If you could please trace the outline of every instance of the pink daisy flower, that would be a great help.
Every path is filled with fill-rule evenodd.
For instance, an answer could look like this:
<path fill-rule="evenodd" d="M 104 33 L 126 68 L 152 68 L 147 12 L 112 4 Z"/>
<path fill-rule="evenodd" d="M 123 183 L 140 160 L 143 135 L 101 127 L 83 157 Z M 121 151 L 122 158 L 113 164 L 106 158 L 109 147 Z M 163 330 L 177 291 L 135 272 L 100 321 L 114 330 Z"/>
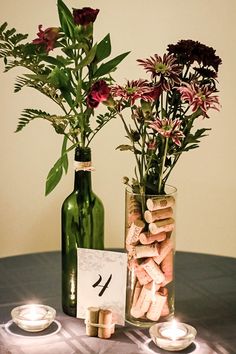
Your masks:
<path fill-rule="evenodd" d="M 150 122 L 149 127 L 153 129 L 163 136 L 167 138 L 171 138 L 174 143 L 180 147 L 181 143 L 180 139 L 184 137 L 185 136 L 181 130 L 181 122 L 178 118 L 173 120 L 170 118 L 164 118 L 162 119 L 158 118 L 154 121 Z"/>
<path fill-rule="evenodd" d="M 142 99 L 146 101 L 153 101 L 155 96 L 153 88 L 151 88 L 146 80 L 138 79 L 140 80 L 135 80 L 127 81 L 126 85 L 122 87 L 122 86 L 118 85 L 114 86 L 111 87 L 111 93 L 113 97 L 120 97 L 122 100 L 130 103 L 130 105 L 133 105 L 137 99 Z"/>
<path fill-rule="evenodd" d="M 159 55 L 156 54 L 152 57 L 148 58 L 144 60 L 139 59 L 137 60 L 140 65 L 143 66 L 146 71 L 146 72 L 150 72 L 152 78 L 159 77 L 160 77 L 160 81 L 159 83 L 163 90 L 168 91 L 170 90 L 173 85 L 181 83 L 180 76 L 182 68 L 176 61 L 176 58 L 171 54 L 164 54 L 162 59 Z"/>
<path fill-rule="evenodd" d="M 188 84 L 186 83 L 185 85 L 178 88 L 178 92 L 179 91 L 181 95 L 181 99 L 189 104 L 192 109 L 193 112 L 197 111 L 199 107 L 204 112 L 204 116 L 208 117 L 206 113 L 211 108 L 219 111 L 220 104 L 219 103 L 219 97 L 211 90 L 209 86 L 199 87 L 196 83 Z"/>

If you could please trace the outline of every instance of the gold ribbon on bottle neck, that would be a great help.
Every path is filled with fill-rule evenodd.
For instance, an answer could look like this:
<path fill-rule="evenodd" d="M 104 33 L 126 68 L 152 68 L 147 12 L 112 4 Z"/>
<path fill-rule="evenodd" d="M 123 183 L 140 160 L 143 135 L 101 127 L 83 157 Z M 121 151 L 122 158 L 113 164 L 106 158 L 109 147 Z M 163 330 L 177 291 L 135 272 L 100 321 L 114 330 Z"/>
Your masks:
<path fill-rule="evenodd" d="M 91 161 L 81 162 L 83 161 L 74 161 L 74 169 L 76 172 L 79 171 L 86 171 L 90 172 L 95 170 L 95 169 L 92 165 Z"/>

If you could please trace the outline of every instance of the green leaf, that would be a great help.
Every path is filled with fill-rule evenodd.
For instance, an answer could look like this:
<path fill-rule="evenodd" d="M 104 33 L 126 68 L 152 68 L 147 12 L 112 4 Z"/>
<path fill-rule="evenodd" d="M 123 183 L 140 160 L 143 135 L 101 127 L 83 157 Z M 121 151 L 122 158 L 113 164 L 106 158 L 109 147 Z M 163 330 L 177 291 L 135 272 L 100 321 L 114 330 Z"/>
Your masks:
<path fill-rule="evenodd" d="M 27 78 L 19 77 L 19 75 L 16 79 L 16 81 L 14 87 L 14 91 L 15 93 L 20 91 L 23 87 L 28 85 L 29 83 L 30 85 L 30 80 L 26 79 Z"/>
<path fill-rule="evenodd" d="M 65 148 L 65 137 L 64 139 L 62 149 L 64 152 L 63 154 L 57 161 L 51 169 L 48 174 L 46 182 L 45 193 L 46 196 L 55 188 L 60 181 L 63 173 L 63 167 L 65 170 L 65 162 L 64 158 L 67 153 L 76 147 L 76 143 L 71 146 L 66 150 L 64 150 Z"/>
<path fill-rule="evenodd" d="M 61 89 L 65 89 L 68 87 L 69 79 L 65 71 L 66 70 L 61 69 L 57 67 L 55 67 L 48 76 L 49 82 L 55 87 Z"/>
<path fill-rule="evenodd" d="M 11 42 L 14 43 L 15 46 L 17 44 L 28 37 L 28 34 L 24 34 L 18 33 L 14 35 L 11 37 Z"/>
<path fill-rule="evenodd" d="M 110 34 L 107 34 L 103 39 L 102 41 L 98 43 L 97 48 L 95 60 L 96 62 L 97 63 L 105 59 L 110 56 L 111 52 L 111 47 Z"/>
<path fill-rule="evenodd" d="M 71 96 L 70 91 L 69 93 L 65 87 L 65 89 L 61 88 L 60 89 L 61 93 L 63 97 L 67 102 L 71 108 L 74 106 L 74 102 Z"/>
<path fill-rule="evenodd" d="M 54 57 L 47 55 L 43 56 L 41 56 L 40 59 L 44 61 L 49 63 L 58 67 L 60 67 L 64 66 L 64 62 L 61 60 L 57 58 L 59 57 L 55 58 Z"/>
<path fill-rule="evenodd" d="M 5 22 L 0 26 L 0 33 L 2 33 L 6 28 L 8 24 L 9 23 Z"/>
<path fill-rule="evenodd" d="M 48 81 L 48 77 L 47 75 L 43 75 L 29 74 L 22 74 L 26 77 L 33 80 L 37 81 L 41 81 L 47 83 Z"/>
<path fill-rule="evenodd" d="M 60 181 L 63 173 L 62 163 L 63 164 L 62 158 L 59 158 L 58 161 L 57 161 L 49 172 L 48 177 L 47 175 L 45 194 L 46 196 L 55 188 Z"/>
<path fill-rule="evenodd" d="M 62 161 L 62 165 L 66 174 L 68 171 L 68 156 L 66 151 L 67 143 L 68 139 L 67 136 L 64 136 L 64 138 L 62 146 L 61 155 Z"/>
<path fill-rule="evenodd" d="M 116 66 L 131 52 L 126 52 L 114 58 L 106 63 L 102 64 L 101 65 L 96 71 L 94 74 L 95 77 L 100 77 L 105 75 L 109 73 L 116 68 Z"/>
<path fill-rule="evenodd" d="M 58 0 L 57 4 L 58 8 L 58 12 L 61 26 L 64 32 L 68 37 L 73 38 L 74 36 L 74 23 L 72 15 L 70 11 L 67 6 L 66 6 L 62 0 Z"/>
<path fill-rule="evenodd" d="M 28 124 L 34 119 L 40 118 L 49 120 L 48 119 L 50 116 L 50 114 L 49 114 L 44 111 L 33 109 L 24 109 L 21 115 L 21 117 L 18 124 L 15 132 L 19 132 L 20 131 Z"/>
<path fill-rule="evenodd" d="M 76 68 L 78 70 L 90 64 L 93 60 L 95 56 L 97 48 L 97 44 L 95 44 L 84 59 L 80 62 Z"/>
<path fill-rule="evenodd" d="M 120 145 L 115 149 L 118 150 L 119 149 L 121 151 L 129 151 L 127 150 L 132 151 L 133 151 L 133 147 L 129 145 L 123 144 L 124 145 Z"/>
<path fill-rule="evenodd" d="M 185 152 L 184 151 L 186 152 L 193 149 L 197 148 L 200 146 L 197 144 L 192 144 L 186 147 L 181 151 Z"/>
<path fill-rule="evenodd" d="M 5 38 L 7 39 L 13 35 L 16 31 L 15 27 L 14 29 L 13 27 L 12 29 L 10 29 L 6 31 L 5 32 Z"/>

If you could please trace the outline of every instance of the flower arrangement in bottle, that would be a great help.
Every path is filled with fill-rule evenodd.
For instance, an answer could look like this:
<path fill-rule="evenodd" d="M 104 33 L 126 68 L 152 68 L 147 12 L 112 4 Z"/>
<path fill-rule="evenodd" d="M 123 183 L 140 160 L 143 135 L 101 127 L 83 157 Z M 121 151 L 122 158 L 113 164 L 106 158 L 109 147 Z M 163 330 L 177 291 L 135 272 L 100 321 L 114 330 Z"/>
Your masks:
<path fill-rule="evenodd" d="M 111 44 L 109 33 L 99 43 L 94 43 L 93 32 L 94 23 L 100 10 L 87 7 L 70 11 L 62 0 L 58 0 L 57 4 L 60 27 L 51 27 L 44 29 L 40 24 L 38 28 L 37 38 L 25 43 L 28 35 L 17 33 L 15 28 L 9 29 L 6 22 L 0 26 L 0 56 L 5 64 L 5 71 L 18 67 L 26 69 L 25 73 L 17 77 L 15 85 L 15 92 L 19 92 L 22 88 L 27 87 L 33 88 L 48 98 L 61 109 L 61 114 L 55 114 L 32 108 L 26 108 L 22 113 L 16 131 L 21 131 L 27 124 L 36 119 L 42 119 L 49 122 L 57 133 L 64 137 L 62 145 L 61 156 L 48 174 L 45 194 L 49 194 L 59 182 L 64 172 L 66 173 L 68 168 L 68 152 L 76 148 L 85 148 L 89 146 L 92 140 L 102 127 L 115 117 L 115 111 L 109 106 L 110 86 L 113 81 L 111 74 L 123 59 L 127 56 L 128 52 L 119 55 L 112 59 L 108 60 L 111 53 Z M 94 117 L 94 111 L 101 101 L 107 105 L 107 111 Z"/>

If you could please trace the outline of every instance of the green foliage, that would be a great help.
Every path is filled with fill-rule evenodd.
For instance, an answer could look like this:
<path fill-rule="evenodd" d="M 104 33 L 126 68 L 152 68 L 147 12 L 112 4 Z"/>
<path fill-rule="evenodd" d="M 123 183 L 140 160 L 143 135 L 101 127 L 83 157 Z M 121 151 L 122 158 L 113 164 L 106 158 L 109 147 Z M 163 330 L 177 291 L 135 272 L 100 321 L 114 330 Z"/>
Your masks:
<path fill-rule="evenodd" d="M 110 56 L 111 52 L 111 47 L 110 34 L 107 34 L 99 44 L 98 42 L 96 53 L 96 57 L 95 62 L 97 63 L 105 59 Z"/>
<path fill-rule="evenodd" d="M 134 152 L 134 147 L 130 145 L 124 144 L 120 145 L 116 148 L 116 150 L 125 151 L 130 151 Z"/>
<path fill-rule="evenodd" d="M 117 66 L 130 52 L 127 52 L 120 55 L 105 63 L 101 64 L 101 66 L 95 71 L 94 76 L 96 77 L 100 77 L 106 75 L 115 70 Z"/>
<path fill-rule="evenodd" d="M 34 109 L 24 109 L 21 115 L 21 118 L 19 118 L 18 127 L 17 125 L 16 132 L 17 132 L 21 131 L 23 128 L 33 120 L 39 118 L 45 119 L 48 120 L 50 116 L 51 115 L 43 111 Z"/>
<path fill-rule="evenodd" d="M 67 151 L 78 146 L 84 147 L 88 146 L 94 137 L 115 115 L 115 110 L 108 107 L 107 112 L 97 117 L 97 125 L 91 130 L 90 121 L 94 114 L 94 109 L 88 106 L 87 98 L 96 82 L 102 79 L 109 83 L 113 80 L 110 74 L 129 53 L 124 53 L 104 63 L 103 61 L 111 56 L 111 41 L 108 33 L 100 42 L 93 44 L 93 23 L 88 26 L 76 25 L 71 11 L 62 0 L 57 0 L 57 6 L 60 28 L 50 27 L 46 30 L 40 29 L 41 33 L 48 35 L 39 37 L 37 42 L 27 41 L 28 35 L 19 33 L 13 28 L 9 28 L 5 21 L 0 27 L 0 55 L 5 65 L 5 72 L 17 67 L 24 69 L 23 75 L 17 76 L 13 92 L 18 92 L 27 87 L 33 88 L 57 104 L 62 111 L 62 115 L 47 113 L 39 109 L 25 109 L 22 113 L 15 132 L 20 131 L 33 120 L 42 119 L 49 122 L 53 127 L 56 133 L 64 136 L 62 147 L 61 156 L 50 171 L 46 183 L 46 194 L 50 193 L 59 182 L 64 172 L 66 173 L 68 168 L 68 160 Z M 68 143 L 72 146 L 67 147 Z"/>
<path fill-rule="evenodd" d="M 61 179 L 63 174 L 63 169 L 67 174 L 68 166 L 68 160 L 67 153 L 76 147 L 76 145 L 72 145 L 71 147 L 66 150 L 66 140 L 65 137 L 63 143 L 62 147 L 61 156 L 56 162 L 49 172 L 46 181 L 45 194 L 46 196 L 57 186 Z"/>

